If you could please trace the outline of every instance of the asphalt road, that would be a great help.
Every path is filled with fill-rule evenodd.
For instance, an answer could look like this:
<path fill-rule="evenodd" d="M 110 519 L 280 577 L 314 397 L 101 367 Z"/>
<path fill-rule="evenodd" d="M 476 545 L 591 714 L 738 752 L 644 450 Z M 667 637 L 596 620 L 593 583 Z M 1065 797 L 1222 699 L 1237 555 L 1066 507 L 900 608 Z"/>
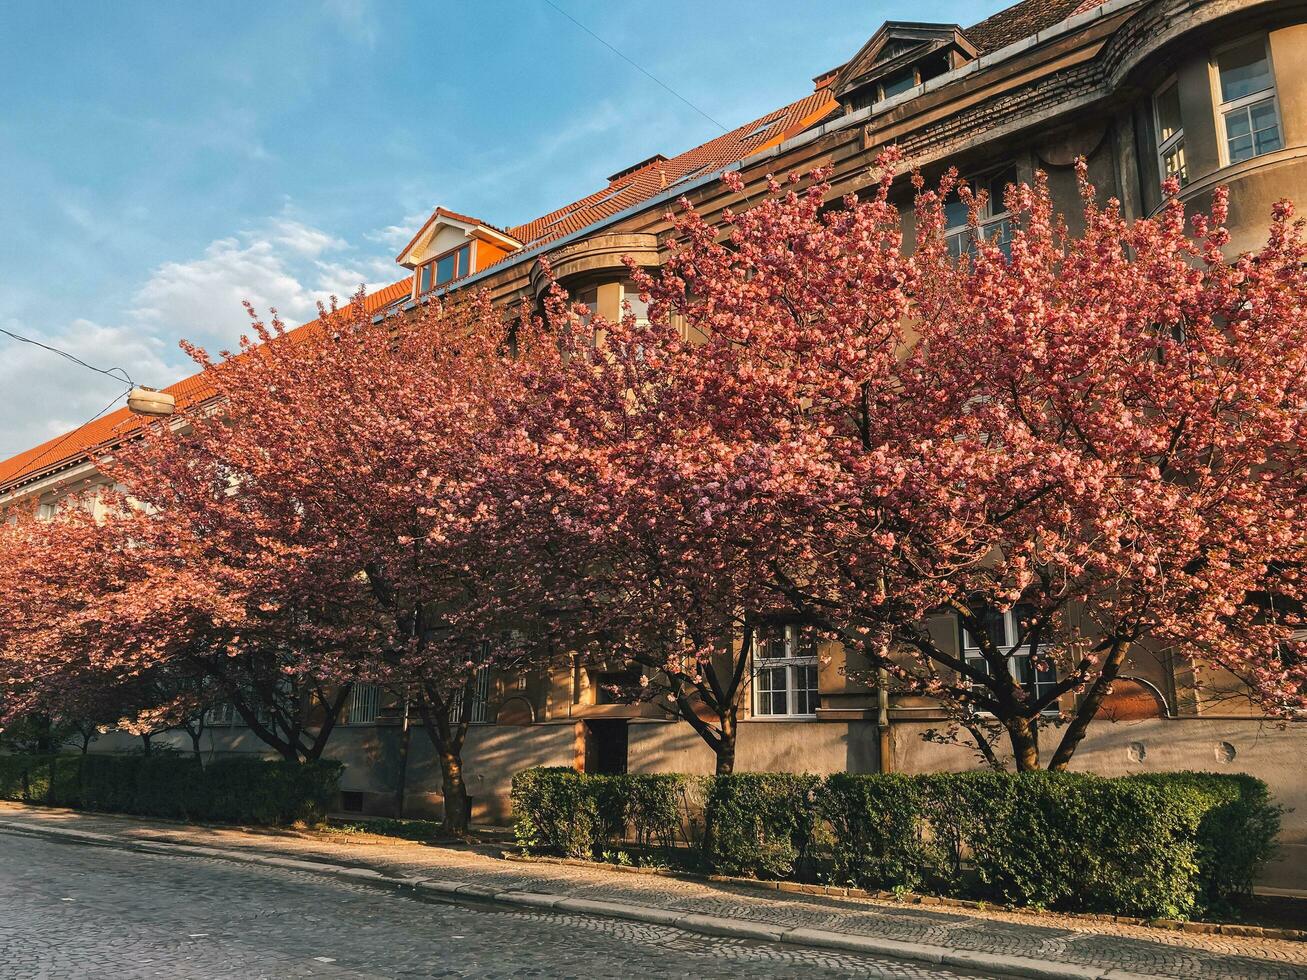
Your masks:
<path fill-rule="evenodd" d="M 919 964 L 796 947 L 700 936 L 673 928 L 569 914 L 533 913 L 433 902 L 302 873 L 198 857 L 147 854 L 0 832 L 0 978 L 61 978 L 168 978 L 561 977 L 614 978 L 657 977 L 952 978 L 966 975 Z"/>

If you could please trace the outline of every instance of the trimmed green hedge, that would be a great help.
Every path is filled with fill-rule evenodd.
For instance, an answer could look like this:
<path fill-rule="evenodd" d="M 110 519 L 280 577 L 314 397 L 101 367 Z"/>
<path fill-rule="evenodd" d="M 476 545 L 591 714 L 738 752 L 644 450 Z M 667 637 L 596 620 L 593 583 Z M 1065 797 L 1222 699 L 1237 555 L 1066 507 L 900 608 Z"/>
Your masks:
<path fill-rule="evenodd" d="M 816 826 L 819 777 L 808 774 L 772 773 L 740 773 L 729 776 L 714 777 L 708 796 L 705 818 L 704 858 L 720 873 L 753 877 L 787 878 L 793 875 L 799 862 L 805 857 Z"/>
<path fill-rule="evenodd" d="M 1256 873 L 1274 856 L 1276 839 L 1280 829 L 1283 807 L 1275 803 L 1265 782 L 1248 774 L 1221 774 L 1198 772 L 1129 776 L 1132 781 L 1168 787 L 1184 787 L 1199 795 L 1202 812 L 1198 824 L 1197 858 L 1203 906 L 1210 910 L 1228 910 L 1233 900 L 1251 896 Z"/>
<path fill-rule="evenodd" d="M 195 758 L 178 756 L 66 755 L 52 756 L 0 755 L 0 798 L 67 807 L 183 819 L 254 824 L 321 823 L 334 800 L 342 764 L 330 760 L 302 764 L 236 757 L 217 760 L 202 768 Z"/>
<path fill-rule="evenodd" d="M 1228 909 L 1231 900 L 1250 893 L 1254 877 L 1273 852 L 1281 814 L 1263 782 L 1250 776 L 1187 772 L 1111 779 L 1081 773 L 834 774 L 826 778 L 782 773 L 741 773 L 720 777 L 583 775 L 570 769 L 534 769 L 517 774 L 512 787 L 519 843 L 527 850 L 587 858 L 601 857 L 629 840 L 667 844 L 687 822 L 686 786 L 706 786 L 703 841 L 683 856 L 723 874 L 832 881 L 870 889 L 924 889 L 1027 906 L 1179 919 Z"/>
<path fill-rule="evenodd" d="M 511 791 L 517 841 L 524 851 L 582 858 L 598 858 L 629 840 L 642 847 L 671 850 L 680 838 L 692 839 L 702 779 L 676 774 L 636 774 L 614 775 L 582 774 L 570 768 L 548 767 L 520 771 L 513 779 Z"/>

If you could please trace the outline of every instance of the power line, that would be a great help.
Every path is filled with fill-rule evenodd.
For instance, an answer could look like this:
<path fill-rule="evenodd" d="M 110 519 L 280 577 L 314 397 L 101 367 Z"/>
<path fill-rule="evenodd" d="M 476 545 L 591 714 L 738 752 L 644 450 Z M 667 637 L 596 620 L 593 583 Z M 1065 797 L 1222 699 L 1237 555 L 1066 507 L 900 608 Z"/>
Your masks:
<path fill-rule="evenodd" d="M 105 414 L 121 399 L 131 392 L 130 388 L 119 393 L 106 405 L 93 416 L 71 430 L 33 459 L 23 464 L 23 469 L 29 472 L 33 471 L 37 463 L 53 452 L 84 428 Z"/>
<path fill-rule="evenodd" d="M 136 384 L 126 370 L 120 367 L 115 367 L 107 370 L 94 366 L 67 352 L 44 343 L 18 334 L 0 327 L 0 333 L 20 342 L 32 345 L 53 353 L 94 372 L 123 381 L 134 387 Z"/>
<path fill-rule="evenodd" d="M 545 3 L 629 64 L 724 132 L 729 132 L 727 127 L 656 76 L 578 20 L 551 0 L 544 0 Z"/>

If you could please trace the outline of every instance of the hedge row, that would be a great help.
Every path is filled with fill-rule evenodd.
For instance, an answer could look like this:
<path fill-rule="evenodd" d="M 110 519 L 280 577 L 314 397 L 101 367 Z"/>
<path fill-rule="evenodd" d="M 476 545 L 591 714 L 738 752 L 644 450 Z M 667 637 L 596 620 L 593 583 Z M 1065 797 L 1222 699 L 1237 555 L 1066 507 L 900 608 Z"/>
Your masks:
<path fill-rule="evenodd" d="M 321 823 L 333 803 L 342 766 L 339 762 L 321 761 L 303 764 L 238 757 L 217 760 L 203 767 L 191 756 L 66 755 L 0 755 L 0 798 L 67 807 L 181 819 L 255 824 Z"/>
<path fill-rule="evenodd" d="M 511 794 L 517 842 L 525 851 L 581 858 L 598 858 L 628 842 L 647 848 L 671 849 L 681 842 L 696 843 L 699 835 L 694 826 L 694 815 L 703 813 L 702 793 L 707 780 L 678 774 L 620 775 L 581 774 L 570 768 L 536 768 L 520 772 L 513 778 Z"/>
<path fill-rule="evenodd" d="M 686 845 L 680 857 L 718 873 L 771 878 L 805 878 L 874 889 L 919 889 L 1035 907 L 1178 918 L 1225 910 L 1232 900 L 1250 894 L 1255 875 L 1272 854 L 1281 814 L 1261 781 L 1245 775 L 1178 773 L 1112 779 L 1069 773 L 835 774 L 823 779 L 809 774 L 743 773 L 722 777 L 584 775 L 569 769 L 536 769 L 517 774 L 512 788 L 519 843 L 528 851 L 598 858 L 629 840 L 671 847 L 678 830 Z"/>

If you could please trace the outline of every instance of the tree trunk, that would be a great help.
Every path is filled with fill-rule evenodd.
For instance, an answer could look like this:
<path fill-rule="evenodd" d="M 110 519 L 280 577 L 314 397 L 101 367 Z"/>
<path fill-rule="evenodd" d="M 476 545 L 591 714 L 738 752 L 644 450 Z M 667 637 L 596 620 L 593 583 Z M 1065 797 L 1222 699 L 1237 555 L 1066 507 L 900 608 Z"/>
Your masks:
<path fill-rule="evenodd" d="M 151 756 L 152 742 L 152 733 L 145 733 L 141 735 L 144 747 L 143 752 L 145 758 L 149 758 Z"/>
<path fill-rule="evenodd" d="M 1050 763 L 1050 771 L 1065 771 L 1078 746 L 1085 736 L 1088 727 L 1100 708 L 1125 659 L 1128 644 L 1119 640 L 1114 642 L 1104 662 L 1099 675 L 1082 700 L 1075 716 L 1067 727 Z"/>
<path fill-rule="evenodd" d="M 735 718 L 731 716 L 722 716 L 721 721 L 721 737 L 714 747 L 716 755 L 716 776 L 731 775 L 734 770 L 736 759 L 736 741 L 737 731 Z"/>
<path fill-rule="evenodd" d="M 1032 720 L 1022 717 L 1017 717 L 1010 720 L 1006 725 L 1011 740 L 1017 772 L 1036 771 L 1040 769 L 1039 751 L 1036 731 Z"/>
<path fill-rule="evenodd" d="M 470 818 L 470 802 L 463 776 L 461 757 L 457 751 L 441 751 L 440 756 L 442 775 L 443 808 L 444 812 L 443 828 L 447 833 L 462 837 L 468 833 Z"/>
<path fill-rule="evenodd" d="M 467 834 L 470 818 L 470 807 L 463 775 L 461 752 L 465 739 L 470 711 L 471 682 L 465 686 L 461 705 L 462 717 L 456 720 L 450 718 L 450 703 L 437 693 L 427 689 L 415 705 L 441 764 L 443 804 L 443 829 L 450 834 L 463 836 Z"/>

